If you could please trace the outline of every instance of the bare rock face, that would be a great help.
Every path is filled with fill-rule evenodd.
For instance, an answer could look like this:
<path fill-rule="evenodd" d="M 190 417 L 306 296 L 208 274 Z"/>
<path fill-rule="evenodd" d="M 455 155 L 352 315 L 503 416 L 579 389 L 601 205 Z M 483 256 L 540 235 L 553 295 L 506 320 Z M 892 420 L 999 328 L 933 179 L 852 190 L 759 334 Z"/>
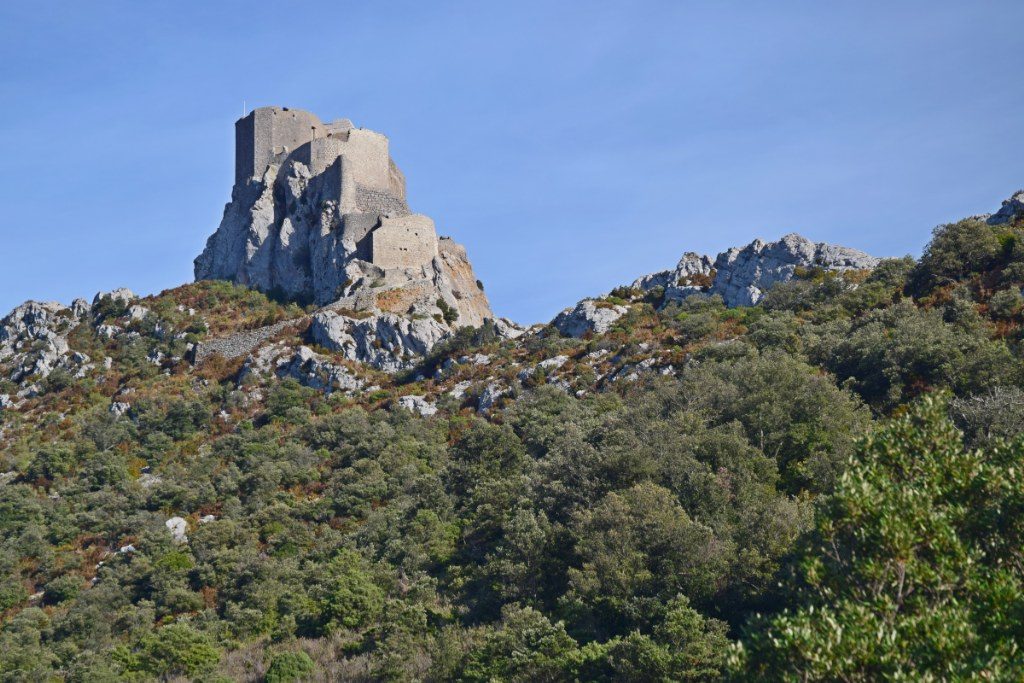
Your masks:
<path fill-rule="evenodd" d="M 357 391 L 363 387 L 363 381 L 343 366 L 335 363 L 304 345 L 295 348 L 279 342 L 266 345 L 252 353 L 247 357 L 238 378 L 238 386 L 242 387 L 250 382 L 273 376 L 280 378 L 293 378 L 303 385 L 329 394 L 339 391 L 347 393 Z"/>
<path fill-rule="evenodd" d="M 997 225 L 1006 224 L 1020 218 L 1024 217 L 1024 190 L 1020 190 L 1008 199 L 1003 201 L 1000 210 L 988 217 L 987 222 L 991 225 Z"/>
<path fill-rule="evenodd" d="M 187 521 L 183 518 L 179 516 L 174 516 L 165 521 L 165 525 L 172 538 L 175 543 L 182 544 L 188 542 L 187 529 Z"/>
<path fill-rule="evenodd" d="M 61 368 L 73 373 L 77 372 L 89 362 L 89 358 L 83 354 L 70 352 L 67 336 L 79 323 L 81 315 L 75 309 L 53 302 L 44 303 L 29 301 L 12 310 L 7 316 L 0 320 L 0 368 L 5 378 L 25 386 L 33 381 L 46 378 L 54 369 Z"/>
<path fill-rule="evenodd" d="M 462 246 L 437 234 L 432 219 L 410 211 L 405 198 L 405 179 L 390 156 L 388 138 L 376 132 L 354 127 L 347 119 L 324 124 L 312 113 L 266 106 L 236 121 L 236 176 L 231 198 L 219 227 L 195 262 L 195 279 L 226 279 L 264 291 L 323 306 L 344 298 L 359 298 L 364 309 L 397 314 L 441 315 L 452 326 L 479 325 L 494 316 Z"/>
<path fill-rule="evenodd" d="M 742 248 L 733 248 L 719 255 L 714 264 L 716 274 L 710 293 L 720 294 L 729 306 L 756 305 L 767 290 L 776 284 L 792 280 L 798 268 L 822 268 L 828 270 L 858 270 L 875 268 L 879 260 L 858 250 L 826 243 L 814 243 L 795 233 L 791 233 L 777 241 L 767 243 L 757 240 Z"/>
<path fill-rule="evenodd" d="M 673 271 L 664 271 L 646 276 L 635 281 L 632 286 L 646 291 L 660 285 L 664 288 L 666 300 L 683 300 L 689 295 L 705 291 L 713 281 L 714 271 L 713 262 L 706 256 L 697 254 L 693 252 L 685 252 Z"/>
<path fill-rule="evenodd" d="M 418 414 L 424 417 L 428 417 L 438 412 L 436 405 L 424 399 L 423 397 L 414 395 L 401 396 L 397 400 L 397 406 L 404 409 Z"/>
<path fill-rule="evenodd" d="M 394 372 L 412 367 L 438 343 L 451 333 L 448 326 L 431 317 L 410 317 L 389 313 L 371 315 L 367 317 L 357 317 L 338 311 L 327 309 L 313 315 L 310 334 L 314 342 L 331 350 L 342 352 L 346 359 L 363 362 L 383 371 Z"/>
<path fill-rule="evenodd" d="M 774 242 L 754 241 L 742 248 L 732 248 L 718 255 L 713 264 L 708 257 L 690 253 L 685 254 L 675 269 L 646 276 L 634 282 L 632 286 L 646 291 L 658 286 L 664 287 L 666 301 L 681 300 L 693 294 L 719 294 L 729 307 L 756 305 L 771 286 L 794 279 L 800 269 L 859 270 L 874 268 L 880 260 L 858 250 L 826 243 L 815 243 L 795 233 L 791 233 Z"/>
<path fill-rule="evenodd" d="M 574 337 L 581 337 L 589 332 L 600 334 L 609 330 L 615 322 L 629 310 L 623 306 L 606 304 L 602 302 L 588 299 L 580 302 L 574 307 L 564 310 L 552 321 L 552 325 L 562 334 Z"/>

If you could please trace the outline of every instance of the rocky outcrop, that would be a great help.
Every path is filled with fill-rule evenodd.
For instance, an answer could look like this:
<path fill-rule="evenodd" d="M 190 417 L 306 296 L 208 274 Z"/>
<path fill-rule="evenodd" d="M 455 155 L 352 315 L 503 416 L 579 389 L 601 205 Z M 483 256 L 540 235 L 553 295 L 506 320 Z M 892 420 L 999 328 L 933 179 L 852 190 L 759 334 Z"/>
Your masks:
<path fill-rule="evenodd" d="M 366 308 L 385 313 L 439 315 L 454 326 L 477 325 L 494 316 L 462 246 L 436 233 L 432 219 L 410 212 L 405 200 L 405 180 L 389 155 L 387 137 L 342 121 L 325 124 L 308 112 L 263 107 L 237 122 L 236 182 L 220 225 L 195 261 L 195 279 L 228 279 L 262 291 L 279 293 L 292 299 L 326 305 L 342 298 L 360 298 Z"/>
<path fill-rule="evenodd" d="M 719 255 L 714 264 L 716 274 L 710 292 L 721 295 L 728 306 L 756 305 L 767 290 L 776 284 L 793 279 L 799 269 L 821 268 L 827 270 L 861 270 L 874 268 L 879 260 L 858 250 L 826 243 L 815 243 L 795 233 L 790 233 L 774 243 L 757 240 L 742 248 L 733 248 Z"/>
<path fill-rule="evenodd" d="M 315 343 L 331 350 L 341 352 L 347 360 L 361 361 L 381 370 L 394 372 L 412 367 L 438 343 L 450 334 L 450 328 L 442 322 L 427 316 L 408 317 L 390 313 L 383 313 L 359 316 L 355 313 L 326 309 L 314 314 L 310 328 L 310 336 Z"/>
<path fill-rule="evenodd" d="M 515 339 L 525 334 L 527 330 L 523 327 L 507 318 L 498 318 L 493 321 L 495 330 L 499 337 L 506 339 Z"/>
<path fill-rule="evenodd" d="M 76 375 L 90 362 L 87 355 L 72 352 L 66 336 L 82 321 L 75 309 L 53 302 L 44 303 L 29 301 L 15 308 L 0 321 L 0 368 L 4 377 L 23 386 L 32 381 L 44 379 L 56 368 L 62 368 Z"/>
<path fill-rule="evenodd" d="M 126 306 L 139 297 L 130 289 L 122 287 L 108 292 L 98 292 L 94 297 L 93 302 L 93 306 L 97 306 L 103 302 L 108 301 Z M 75 300 L 77 302 L 84 300 Z"/>
<path fill-rule="evenodd" d="M 1000 210 L 987 218 L 987 222 L 991 225 L 1000 225 L 1009 223 L 1019 219 L 1024 218 L 1024 190 L 1020 190 L 1006 200 L 1003 201 Z"/>
<path fill-rule="evenodd" d="M 632 286 L 646 291 L 659 286 L 664 288 L 666 300 L 674 300 L 681 301 L 689 295 L 706 291 L 711 285 L 714 279 L 714 265 L 709 257 L 691 252 L 686 252 L 680 260 L 674 270 L 664 271 L 646 276 L 635 281 Z"/>
<path fill-rule="evenodd" d="M 316 352 L 304 345 L 294 348 L 283 342 L 277 342 L 263 347 L 248 356 L 239 374 L 238 381 L 239 388 L 262 377 L 275 376 L 282 379 L 291 377 L 303 385 L 317 390 L 329 395 L 337 391 L 350 392 L 361 389 L 365 383 L 347 368 Z"/>
<path fill-rule="evenodd" d="M 28 301 L 15 308 L 0 321 L 0 378 L 9 380 L 21 386 L 16 398 L 32 397 L 41 393 L 41 382 L 59 368 L 77 378 L 83 377 L 96 367 L 88 355 L 72 348 L 69 340 L 71 332 L 81 325 L 91 326 L 96 335 L 104 339 L 112 339 L 126 333 L 123 326 L 105 323 L 109 319 L 118 318 L 124 325 L 151 316 L 150 310 L 132 303 L 139 298 L 125 287 L 109 292 L 96 293 L 91 305 L 84 299 L 75 299 L 69 307 L 55 302 L 42 302 Z M 110 369 L 110 358 L 101 362 L 102 369 Z M 154 334 L 161 332 L 161 324 L 155 323 Z M 137 337 L 138 333 L 128 333 Z"/>
<path fill-rule="evenodd" d="M 436 404 L 428 401 L 421 396 L 411 395 L 398 397 L 396 404 L 401 408 L 418 414 L 424 417 L 428 417 L 437 413 L 438 411 Z"/>
<path fill-rule="evenodd" d="M 859 270 L 875 268 L 879 259 L 855 249 L 824 243 L 815 243 L 795 233 L 791 233 L 774 242 L 754 241 L 742 248 L 732 248 L 718 255 L 713 264 L 707 256 L 687 253 L 673 271 L 665 271 L 646 276 L 634 282 L 633 286 L 643 290 L 664 287 L 666 301 L 679 300 L 696 293 L 720 295 L 728 307 L 756 305 L 768 289 L 777 284 L 793 279 L 800 271 L 818 268 L 829 270 Z"/>
<path fill-rule="evenodd" d="M 276 373 L 279 377 L 292 377 L 304 385 L 324 392 L 328 394 L 338 391 L 351 392 L 363 387 L 363 381 L 349 372 L 347 368 L 332 362 L 305 346 L 300 346 L 291 356 L 282 361 L 278 361 Z"/>
<path fill-rule="evenodd" d="M 609 330 L 615 322 L 629 310 L 624 306 L 608 304 L 604 302 L 588 299 L 580 302 L 574 307 L 564 310 L 552 321 L 552 325 L 562 334 L 574 337 L 581 337 L 589 332 L 601 334 Z"/>
<path fill-rule="evenodd" d="M 172 538 L 175 543 L 182 544 L 188 542 L 187 529 L 187 521 L 183 518 L 179 516 L 174 516 L 165 521 L 165 525 Z"/>

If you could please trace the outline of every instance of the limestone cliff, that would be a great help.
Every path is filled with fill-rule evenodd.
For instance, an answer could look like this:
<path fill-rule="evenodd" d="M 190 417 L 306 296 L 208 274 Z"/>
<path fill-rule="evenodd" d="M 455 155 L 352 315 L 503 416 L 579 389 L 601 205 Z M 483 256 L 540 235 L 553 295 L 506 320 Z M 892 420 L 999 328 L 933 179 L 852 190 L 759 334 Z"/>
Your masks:
<path fill-rule="evenodd" d="M 451 327 L 480 324 L 494 316 L 462 246 L 437 235 L 432 219 L 410 211 L 405 200 L 405 179 L 390 156 L 387 137 L 341 120 L 325 124 L 309 112 L 271 107 L 257 109 L 236 123 L 236 176 L 231 201 L 227 204 L 222 221 L 195 262 L 195 279 L 227 279 L 263 291 L 322 306 L 335 303 L 356 310 L 438 318 Z"/>

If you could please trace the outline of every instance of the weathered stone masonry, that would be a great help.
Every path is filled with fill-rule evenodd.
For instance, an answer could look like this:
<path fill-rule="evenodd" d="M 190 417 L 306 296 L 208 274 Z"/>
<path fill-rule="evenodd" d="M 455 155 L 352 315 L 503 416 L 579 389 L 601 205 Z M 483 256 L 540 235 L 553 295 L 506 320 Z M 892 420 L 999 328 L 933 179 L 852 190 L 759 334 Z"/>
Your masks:
<path fill-rule="evenodd" d="M 223 219 L 195 263 L 196 279 L 228 279 L 253 288 L 324 306 L 348 298 L 373 299 L 370 308 L 429 317 L 439 314 L 438 300 L 458 312 L 457 325 L 475 325 L 492 316 L 489 305 L 473 274 L 464 250 L 440 241 L 432 219 L 409 210 L 406 200 L 405 178 L 391 157 L 388 138 L 380 133 L 355 126 L 345 118 L 326 123 L 310 112 L 278 107 L 261 107 L 236 121 L 235 183 Z"/>

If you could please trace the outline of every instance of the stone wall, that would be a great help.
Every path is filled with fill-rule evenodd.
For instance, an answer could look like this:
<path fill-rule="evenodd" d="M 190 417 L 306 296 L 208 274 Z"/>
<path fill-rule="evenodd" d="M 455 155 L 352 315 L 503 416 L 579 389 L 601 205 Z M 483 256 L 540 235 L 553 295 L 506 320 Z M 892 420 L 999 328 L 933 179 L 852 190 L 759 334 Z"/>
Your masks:
<path fill-rule="evenodd" d="M 365 129 L 352 129 L 342 151 L 348 162 L 346 172 L 351 171 L 353 180 L 367 187 L 386 192 L 391 189 L 391 162 L 389 154 L 389 146 L 387 137 L 379 133 Z"/>
<path fill-rule="evenodd" d="M 437 254 L 437 237 L 433 222 L 430 218 L 416 213 L 400 217 L 386 217 L 381 220 L 381 225 L 370 233 L 371 263 L 382 268 L 405 268 L 421 266 L 430 262 Z"/>
<path fill-rule="evenodd" d="M 283 321 L 267 326 L 250 330 L 245 330 L 224 338 L 210 340 L 197 344 L 194 351 L 194 363 L 198 365 L 213 355 L 220 355 L 227 359 L 233 359 L 246 355 L 262 343 L 278 334 L 288 326 L 303 323 L 303 318 Z"/>
<path fill-rule="evenodd" d="M 300 110 L 271 107 L 262 107 L 254 110 L 236 122 L 236 182 L 244 182 L 250 178 L 261 176 L 268 164 L 290 157 L 305 164 L 315 176 L 328 168 L 339 156 L 344 155 L 348 161 L 345 170 L 352 180 L 368 188 L 405 200 L 404 178 L 390 157 L 388 137 L 374 131 L 354 128 L 347 119 L 325 124 L 314 114 Z"/>
<path fill-rule="evenodd" d="M 345 152 L 346 141 L 340 138 L 329 137 L 315 139 L 297 149 L 293 157 L 303 162 L 314 176 L 322 173 Z"/>
<path fill-rule="evenodd" d="M 396 216 L 408 215 L 410 212 L 405 201 L 389 193 L 366 187 L 361 184 L 356 184 L 356 207 L 359 212 L 385 214 Z"/>
<path fill-rule="evenodd" d="M 351 251 L 354 257 L 369 262 L 372 258 L 370 242 L 371 231 L 378 226 L 380 220 L 377 214 L 349 213 L 343 216 L 342 227 L 342 240 L 348 244 L 347 248 Z"/>
<path fill-rule="evenodd" d="M 273 107 L 264 107 L 254 110 L 248 115 L 236 122 L 236 182 L 242 182 L 251 177 L 260 176 L 273 157 L 285 151 L 291 152 L 313 139 L 315 130 L 323 130 L 324 126 L 318 117 L 309 112 Z"/>

